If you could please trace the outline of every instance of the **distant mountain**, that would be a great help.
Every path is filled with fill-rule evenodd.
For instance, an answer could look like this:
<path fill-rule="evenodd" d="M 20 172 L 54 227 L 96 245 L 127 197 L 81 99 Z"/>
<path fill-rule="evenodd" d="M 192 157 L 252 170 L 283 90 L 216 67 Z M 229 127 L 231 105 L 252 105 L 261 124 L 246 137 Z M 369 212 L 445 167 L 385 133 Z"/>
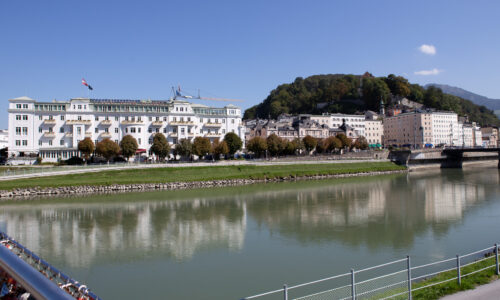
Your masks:
<path fill-rule="evenodd" d="M 473 93 L 469 91 L 465 90 L 461 88 L 443 84 L 438 84 L 432 83 L 425 85 L 425 88 L 432 86 L 439 88 L 445 93 L 449 94 L 469 100 L 478 105 L 482 105 L 492 110 L 500 110 L 500 99 L 493 99 Z"/>

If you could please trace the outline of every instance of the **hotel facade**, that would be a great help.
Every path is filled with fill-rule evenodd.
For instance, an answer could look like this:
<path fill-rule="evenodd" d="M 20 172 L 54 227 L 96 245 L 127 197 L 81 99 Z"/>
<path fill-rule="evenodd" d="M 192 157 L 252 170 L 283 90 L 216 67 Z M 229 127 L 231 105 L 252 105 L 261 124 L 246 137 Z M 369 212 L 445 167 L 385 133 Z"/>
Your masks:
<path fill-rule="evenodd" d="M 139 148 L 148 153 L 155 133 L 163 133 L 170 144 L 176 145 L 181 139 L 193 139 L 199 136 L 207 137 L 212 141 L 216 139 L 222 140 L 226 133 L 233 132 L 244 140 L 244 128 L 241 121 L 241 108 L 231 105 L 218 108 L 176 100 L 128 100 L 75 98 L 65 101 L 39 102 L 27 97 L 22 97 L 9 100 L 9 157 L 22 157 L 37 156 L 48 162 L 55 162 L 78 155 L 78 143 L 85 138 L 91 138 L 94 143 L 101 141 L 107 137 L 118 144 L 125 135 L 131 135 L 137 140 Z"/>

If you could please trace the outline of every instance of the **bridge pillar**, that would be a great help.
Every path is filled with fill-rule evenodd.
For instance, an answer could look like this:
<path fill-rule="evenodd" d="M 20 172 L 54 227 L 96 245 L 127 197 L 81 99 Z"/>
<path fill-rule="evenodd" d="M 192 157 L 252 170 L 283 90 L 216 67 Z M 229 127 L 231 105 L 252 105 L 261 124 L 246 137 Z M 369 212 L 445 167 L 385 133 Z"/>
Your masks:
<path fill-rule="evenodd" d="M 390 152 L 388 157 L 391 161 L 395 162 L 399 165 L 408 166 L 408 162 L 411 154 L 411 151 L 409 150 L 405 150 L 401 151 L 392 151 Z"/>
<path fill-rule="evenodd" d="M 462 168 L 463 166 L 463 152 L 450 152 L 446 153 L 446 160 L 442 163 L 441 168 Z"/>

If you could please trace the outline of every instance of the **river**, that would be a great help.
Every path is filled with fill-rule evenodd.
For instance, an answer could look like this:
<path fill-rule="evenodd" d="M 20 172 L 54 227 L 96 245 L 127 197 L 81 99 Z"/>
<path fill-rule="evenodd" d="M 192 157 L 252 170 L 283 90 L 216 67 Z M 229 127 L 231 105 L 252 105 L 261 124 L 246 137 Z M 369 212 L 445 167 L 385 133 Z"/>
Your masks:
<path fill-rule="evenodd" d="M 59 269 L 87 285 L 104 299 L 237 299 L 264 291 L 278 289 L 285 283 L 295 284 L 405 257 L 410 255 L 414 264 L 424 263 L 487 247 L 500 240 L 500 169 L 489 168 L 472 170 L 439 170 L 392 175 L 316 181 L 305 181 L 207 189 L 99 195 L 7 201 L 0 204 L 0 228 Z"/>

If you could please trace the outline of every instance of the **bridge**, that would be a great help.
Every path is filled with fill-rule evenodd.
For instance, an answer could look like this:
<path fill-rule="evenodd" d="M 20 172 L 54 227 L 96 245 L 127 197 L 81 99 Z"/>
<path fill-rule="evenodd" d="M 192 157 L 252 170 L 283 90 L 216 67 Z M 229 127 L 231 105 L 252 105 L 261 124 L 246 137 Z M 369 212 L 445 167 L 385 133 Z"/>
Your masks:
<path fill-rule="evenodd" d="M 70 300 L 74 299 L 95 300 L 101 299 L 91 291 L 84 285 L 66 275 L 45 261 L 0 230 L 0 281 L 4 283 L 1 289 L 2 295 L 11 299 L 20 299 L 22 294 L 26 297 L 26 293 L 38 300 Z"/>
<path fill-rule="evenodd" d="M 409 167 L 430 164 L 440 164 L 440 168 L 462 168 L 464 163 L 467 162 L 498 160 L 498 168 L 500 168 L 500 148 L 454 148 L 436 149 L 414 150 L 401 150 L 391 151 L 389 155 L 389 159 L 401 165 L 404 165 Z"/>

